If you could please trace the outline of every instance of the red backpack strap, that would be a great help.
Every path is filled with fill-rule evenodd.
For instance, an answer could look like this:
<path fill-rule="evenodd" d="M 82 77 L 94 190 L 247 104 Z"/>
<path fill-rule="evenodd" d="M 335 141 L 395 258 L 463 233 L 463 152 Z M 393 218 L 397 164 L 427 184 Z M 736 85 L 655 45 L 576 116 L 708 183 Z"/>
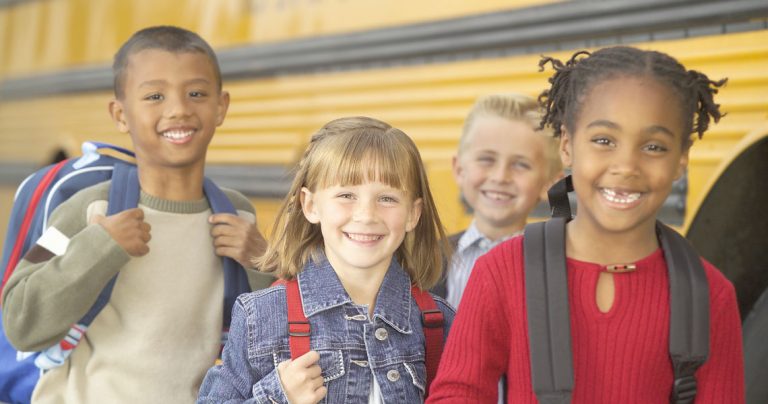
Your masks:
<path fill-rule="evenodd" d="M 444 317 L 430 293 L 412 285 L 411 293 L 417 304 L 420 309 L 423 329 L 425 336 L 425 357 L 427 372 L 427 396 L 429 391 L 429 387 L 436 375 L 440 359 L 443 349 L 444 334 L 443 330 L 444 322 Z"/>
<path fill-rule="evenodd" d="M 286 288 L 287 311 L 288 317 L 288 325 L 289 343 L 291 354 L 291 358 L 295 359 L 310 351 L 310 339 L 311 329 L 308 320 L 304 314 L 301 296 L 297 279 L 294 278 L 287 281 L 283 280 L 277 281 L 273 284 L 285 284 Z"/>

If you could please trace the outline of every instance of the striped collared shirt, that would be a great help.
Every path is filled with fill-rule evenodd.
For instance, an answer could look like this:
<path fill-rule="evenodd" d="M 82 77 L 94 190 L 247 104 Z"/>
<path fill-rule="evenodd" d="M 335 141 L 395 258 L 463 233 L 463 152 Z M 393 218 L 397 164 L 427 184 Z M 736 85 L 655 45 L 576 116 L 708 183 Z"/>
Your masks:
<path fill-rule="evenodd" d="M 493 241 L 484 236 L 477 227 L 475 221 L 473 221 L 459 240 L 455 251 L 452 257 L 447 276 L 447 301 L 458 309 L 459 304 L 475 262 L 480 256 L 486 253 L 491 249 L 502 242 L 521 233 L 517 232 L 496 241 Z"/>

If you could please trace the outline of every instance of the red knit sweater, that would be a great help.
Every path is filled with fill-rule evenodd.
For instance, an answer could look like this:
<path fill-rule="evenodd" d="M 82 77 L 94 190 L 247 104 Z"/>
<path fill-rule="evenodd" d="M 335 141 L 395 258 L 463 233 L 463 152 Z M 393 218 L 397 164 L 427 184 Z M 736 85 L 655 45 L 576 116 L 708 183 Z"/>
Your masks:
<path fill-rule="evenodd" d="M 575 386 L 572 403 L 668 403 L 673 379 L 672 367 L 668 352 L 669 326 L 669 297 L 666 265 L 661 249 L 636 263 L 637 271 L 614 275 L 615 297 L 612 308 L 606 313 L 599 312 L 595 298 L 596 283 L 602 267 L 596 264 L 567 259 Z M 507 398 L 509 403 L 537 403 L 531 384 L 527 321 L 525 301 L 522 237 L 516 237 L 495 248 L 477 261 L 449 335 L 437 376 L 431 388 L 428 403 L 496 403 L 497 383 L 502 374 L 507 374 Z M 733 286 L 714 266 L 704 261 L 710 292 L 710 357 L 697 373 L 698 391 L 696 403 L 744 403 L 744 388 L 741 325 Z"/>

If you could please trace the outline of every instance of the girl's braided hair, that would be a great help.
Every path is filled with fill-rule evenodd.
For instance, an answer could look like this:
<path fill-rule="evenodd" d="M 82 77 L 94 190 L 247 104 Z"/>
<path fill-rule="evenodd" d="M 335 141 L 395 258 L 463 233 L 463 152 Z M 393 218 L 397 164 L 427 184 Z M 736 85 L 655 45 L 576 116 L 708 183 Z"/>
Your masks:
<path fill-rule="evenodd" d="M 548 80 L 551 86 L 539 95 L 538 100 L 545 112 L 540 125 L 541 129 L 550 124 L 556 138 L 561 135 L 563 124 L 569 132 L 573 133 L 576 118 L 580 112 L 581 105 L 589 90 L 601 81 L 623 76 L 649 76 L 673 90 L 678 96 L 684 116 L 684 137 L 685 147 L 689 146 L 691 141 L 688 134 L 697 133 L 700 139 L 707 129 L 711 118 L 716 123 L 724 114 L 720 112 L 719 105 L 715 103 L 713 97 L 728 79 L 712 81 L 703 73 L 693 70 L 688 70 L 674 58 L 664 53 L 639 49 L 625 46 L 619 46 L 600 49 L 592 53 L 585 51 L 576 52 L 566 63 L 551 57 L 543 57 L 538 64 L 542 72 L 548 62 L 556 72 Z"/>

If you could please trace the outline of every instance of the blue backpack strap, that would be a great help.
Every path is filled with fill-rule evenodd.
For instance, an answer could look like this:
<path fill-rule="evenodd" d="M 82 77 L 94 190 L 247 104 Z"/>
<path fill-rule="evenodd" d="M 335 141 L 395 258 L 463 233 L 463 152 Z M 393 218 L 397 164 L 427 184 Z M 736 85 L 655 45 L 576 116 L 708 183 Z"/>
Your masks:
<path fill-rule="evenodd" d="M 230 325 L 232 308 L 236 299 L 240 294 L 249 292 L 251 291 L 246 272 L 238 262 L 228 257 L 223 257 L 224 283 L 224 330 L 228 329 Z M 204 192 L 213 213 L 228 213 L 236 215 L 237 213 L 234 207 L 229 199 L 214 182 L 205 177 L 203 186 Z"/>
<path fill-rule="evenodd" d="M 140 194 L 140 189 L 137 170 L 136 166 L 123 163 L 116 163 L 114 167 L 109 193 L 107 216 L 111 216 L 125 210 L 137 207 Z M 89 326 L 96 316 L 106 305 L 110 298 L 117 276 L 116 274 L 107 284 L 98 297 L 96 301 L 83 318 L 77 323 Z"/>

